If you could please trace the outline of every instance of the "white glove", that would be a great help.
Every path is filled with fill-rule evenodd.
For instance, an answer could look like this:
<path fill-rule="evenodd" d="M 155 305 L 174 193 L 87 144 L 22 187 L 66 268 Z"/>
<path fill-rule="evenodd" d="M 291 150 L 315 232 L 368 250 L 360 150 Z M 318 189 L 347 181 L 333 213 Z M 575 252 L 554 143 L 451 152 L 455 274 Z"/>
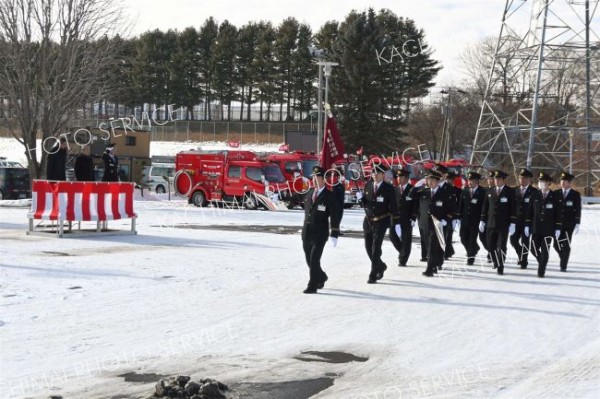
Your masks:
<path fill-rule="evenodd" d="M 410 224 L 411 222 L 411 227 L 414 227 L 416 223 L 414 222 L 416 221 L 411 219 Z"/>
<path fill-rule="evenodd" d="M 555 230 L 555 236 L 557 240 L 558 240 L 558 239 L 560 235 L 560 230 Z"/>
<path fill-rule="evenodd" d="M 509 235 L 511 236 L 515 234 L 516 229 L 516 225 L 513 223 L 511 223 L 509 227 Z"/>
<path fill-rule="evenodd" d="M 573 235 L 576 235 L 578 233 L 580 225 L 578 224 L 576 224 L 574 230 Z"/>
<path fill-rule="evenodd" d="M 530 233 L 530 230 L 528 226 L 525 226 L 524 229 L 524 235 L 527 237 L 529 237 Z"/>
<path fill-rule="evenodd" d="M 362 199 L 363 195 L 364 194 L 360 191 L 357 191 L 356 196 L 356 198 L 359 202 Z"/>
<path fill-rule="evenodd" d="M 458 219 L 454 219 L 452 222 L 452 226 L 453 230 L 457 231 L 455 230 L 460 227 L 460 220 Z"/>
<path fill-rule="evenodd" d="M 444 227 L 446 227 L 448 223 L 447 222 L 446 220 L 442 219 L 440 222 L 440 224 Z"/>
<path fill-rule="evenodd" d="M 401 239 L 401 234 L 402 234 L 401 230 L 401 226 L 398 224 L 396 224 L 394 228 L 395 228 L 395 232 L 397 236 Z"/>
<path fill-rule="evenodd" d="M 485 230 L 485 226 L 487 224 L 483 221 L 480 221 L 479 226 L 479 230 L 482 234 Z"/>
<path fill-rule="evenodd" d="M 337 246 L 337 242 L 339 240 L 335 237 L 331 237 L 331 239 L 332 247 L 336 247 Z"/>

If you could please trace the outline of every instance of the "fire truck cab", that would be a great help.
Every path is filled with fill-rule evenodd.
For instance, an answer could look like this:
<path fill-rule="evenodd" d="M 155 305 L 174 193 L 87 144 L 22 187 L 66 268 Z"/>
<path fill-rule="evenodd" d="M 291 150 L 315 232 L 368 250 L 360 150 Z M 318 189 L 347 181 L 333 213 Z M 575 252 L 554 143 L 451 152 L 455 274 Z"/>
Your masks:
<path fill-rule="evenodd" d="M 176 154 L 176 173 L 174 181 L 177 192 L 188 197 L 188 201 L 199 207 L 207 206 L 209 202 L 221 203 L 226 202 L 239 204 L 249 209 L 255 209 L 261 205 L 260 196 L 270 197 L 278 191 L 278 186 L 285 186 L 285 178 L 277 165 L 258 159 L 255 153 L 248 151 L 220 151 L 216 153 L 207 153 L 200 151 L 186 151 Z"/>
<path fill-rule="evenodd" d="M 319 157 L 313 153 L 299 151 L 269 154 L 265 160 L 279 166 L 287 183 L 287 190 L 280 191 L 282 200 L 286 202 L 288 209 L 291 209 L 298 205 L 303 205 L 303 195 L 307 190 L 310 183 L 310 177 L 313 167 L 319 164 Z"/>

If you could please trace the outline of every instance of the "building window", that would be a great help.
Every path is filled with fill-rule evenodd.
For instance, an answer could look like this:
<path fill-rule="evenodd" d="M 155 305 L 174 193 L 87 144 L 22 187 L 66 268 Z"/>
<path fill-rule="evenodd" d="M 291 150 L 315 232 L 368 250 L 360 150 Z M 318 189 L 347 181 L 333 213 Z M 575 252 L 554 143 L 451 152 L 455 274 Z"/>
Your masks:
<path fill-rule="evenodd" d="M 125 145 L 128 146 L 135 146 L 136 144 L 136 137 L 130 136 L 126 136 L 125 139 Z"/>

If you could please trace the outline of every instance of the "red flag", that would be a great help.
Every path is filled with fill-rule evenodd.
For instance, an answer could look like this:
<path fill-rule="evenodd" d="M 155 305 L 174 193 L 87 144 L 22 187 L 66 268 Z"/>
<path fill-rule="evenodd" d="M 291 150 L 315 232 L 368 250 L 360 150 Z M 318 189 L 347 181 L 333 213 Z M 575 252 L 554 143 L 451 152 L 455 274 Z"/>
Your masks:
<path fill-rule="evenodd" d="M 321 157 L 321 165 L 324 169 L 329 170 L 332 163 L 344 160 L 344 154 L 345 152 L 343 143 L 341 139 L 339 131 L 336 124 L 335 119 L 331 113 L 327 117 Z"/>

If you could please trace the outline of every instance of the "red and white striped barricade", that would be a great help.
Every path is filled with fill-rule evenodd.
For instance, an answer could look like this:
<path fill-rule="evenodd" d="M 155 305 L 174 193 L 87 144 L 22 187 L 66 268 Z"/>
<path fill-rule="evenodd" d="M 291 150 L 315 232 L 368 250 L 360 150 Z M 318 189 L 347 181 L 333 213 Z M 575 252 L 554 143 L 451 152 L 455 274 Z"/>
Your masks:
<path fill-rule="evenodd" d="M 65 221 L 69 222 L 69 230 L 73 221 L 97 221 L 96 232 L 101 232 L 102 228 L 106 229 L 107 221 L 127 218 L 131 218 L 131 230 L 127 234 L 136 234 L 135 223 L 137 216 L 133 208 L 134 184 L 125 182 L 77 182 L 34 180 L 32 190 L 32 205 L 28 214 L 29 222 L 29 234 L 35 232 L 34 219 L 57 221 L 57 233 L 61 238 L 64 232 L 63 227 Z"/>

